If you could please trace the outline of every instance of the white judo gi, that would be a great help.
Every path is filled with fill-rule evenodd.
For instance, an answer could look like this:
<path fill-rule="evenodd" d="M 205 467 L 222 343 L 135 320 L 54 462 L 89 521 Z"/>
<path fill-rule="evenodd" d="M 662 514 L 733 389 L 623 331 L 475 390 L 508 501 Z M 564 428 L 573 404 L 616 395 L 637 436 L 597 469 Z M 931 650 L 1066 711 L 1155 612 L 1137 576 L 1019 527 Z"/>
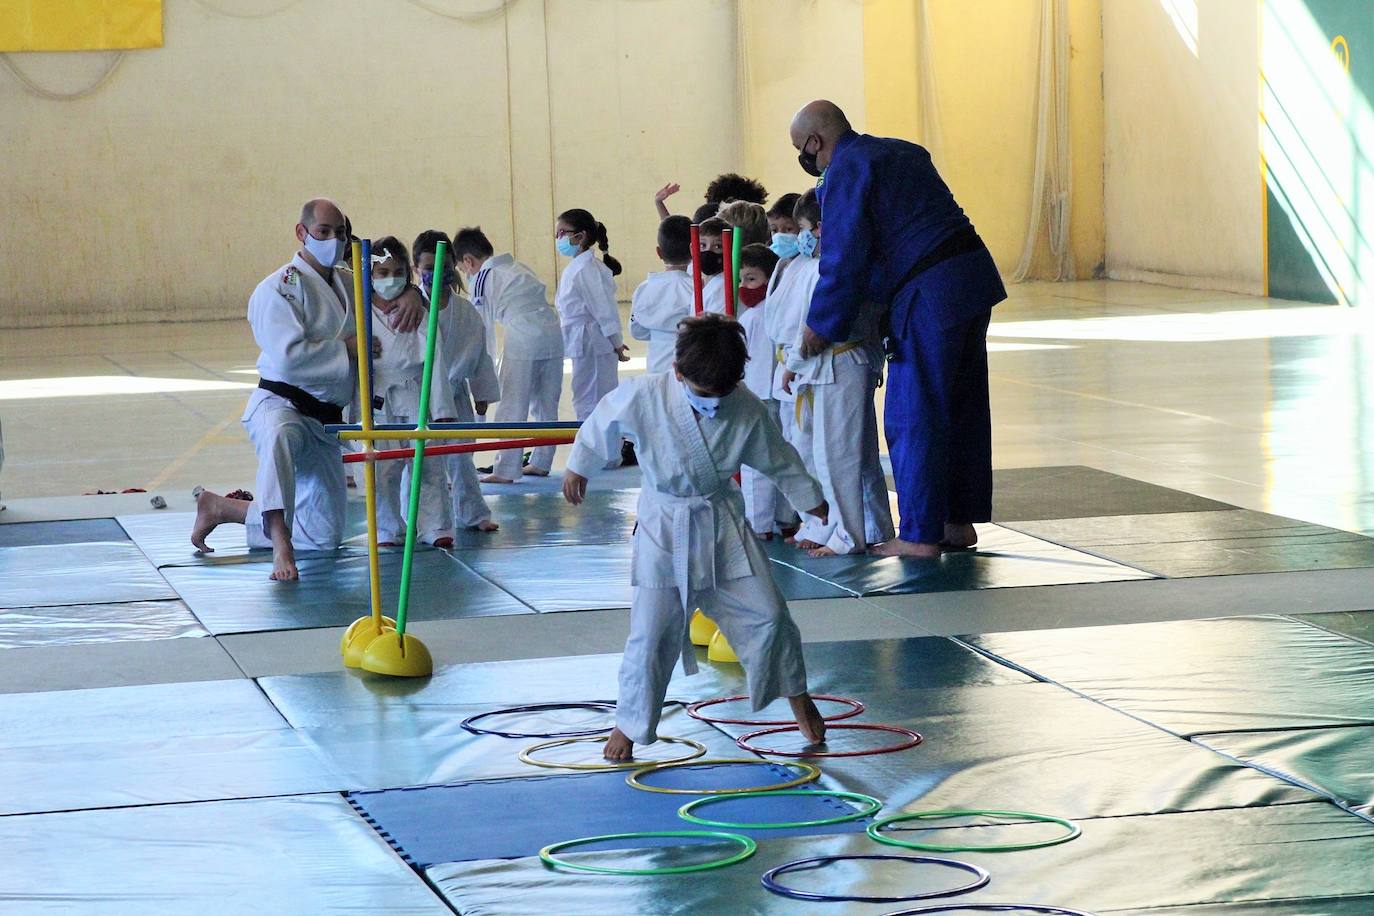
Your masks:
<path fill-rule="evenodd" d="M 775 348 L 765 329 L 766 300 L 758 305 L 745 309 L 739 319 L 741 326 L 745 328 L 749 359 L 745 369 L 744 385 L 761 400 L 773 421 L 778 423 L 778 402 L 771 396 L 775 366 Z M 778 528 L 793 524 L 795 518 L 788 503 L 783 499 L 772 481 L 755 469 L 747 465 L 741 468 L 740 484 L 744 497 L 746 517 L 751 528 L 760 535 L 771 534 Z"/>
<path fill-rule="evenodd" d="M 380 347 L 380 355 L 373 360 L 374 423 L 416 425 L 418 418 L 427 329 L 424 325 L 412 332 L 403 334 L 394 331 L 386 314 L 374 305 L 372 332 Z M 402 543 L 405 538 L 413 460 L 394 459 L 376 463 L 378 541 Z M 426 544 L 452 535 L 452 520 L 447 485 L 446 464 L 440 456 L 423 461 L 416 539 Z M 448 382 L 448 369 L 444 362 L 446 349 L 441 326 L 436 347 L 429 405 L 430 420 L 448 419 L 454 411 L 455 398 Z"/>
<path fill-rule="evenodd" d="M 473 281 L 474 301 L 481 313 L 484 309 L 503 329 L 504 343 L 499 369 L 500 401 L 494 413 L 494 422 L 557 421 L 563 381 L 563 339 L 558 316 L 548 301 L 546 288 L 529 268 L 506 253 L 488 258 Z M 500 451 L 494 463 L 493 475 L 517 481 L 522 473 L 520 449 Z M 555 447 L 547 446 L 534 449 L 529 466 L 546 472 L 552 467 Z"/>
<path fill-rule="evenodd" d="M 345 522 L 346 488 L 341 444 L 335 435 L 325 432 L 323 424 L 300 413 L 289 399 L 259 388 L 251 395 L 242 419 L 259 460 L 253 499 L 245 519 L 248 547 L 255 549 L 272 547 L 262 523 L 262 513 L 282 509 L 294 550 L 334 550 L 341 544 Z M 290 263 L 262 281 L 249 299 L 248 319 L 261 353 L 256 366 L 262 379 L 289 384 L 324 402 L 345 407 L 353 397 L 353 367 L 345 341 L 355 336 L 350 286 L 336 269 L 327 283 L 298 253 Z"/>
<path fill-rule="evenodd" d="M 446 308 L 440 314 L 440 343 L 450 391 L 453 397 L 452 415 L 459 422 L 474 422 L 476 418 L 473 401 L 481 401 L 493 404 L 500 401 L 500 388 L 492 358 L 487 348 L 487 330 L 480 314 L 471 302 L 454 292 Z M 453 518 L 456 525 L 471 528 L 490 520 L 491 512 L 482 495 L 472 453 L 446 455 Z"/>
<path fill-rule="evenodd" d="M 634 339 L 648 341 L 647 373 L 670 372 L 674 360 L 678 323 L 691 315 L 694 303 L 692 279 L 688 271 L 669 269 L 664 271 L 651 273 L 636 289 L 633 295 L 630 319 L 630 332 Z"/>
<path fill-rule="evenodd" d="M 803 393 L 805 379 L 793 379 L 790 391 L 784 389 L 782 380 L 787 350 L 793 346 L 805 317 L 812 291 L 819 277 L 817 261 L 807 265 L 808 259 L 797 256 L 777 263 L 771 278 L 763 317 L 766 334 L 775 347 L 775 365 L 772 383 L 772 397 L 777 401 L 779 422 L 785 439 L 797 449 L 810 473 L 818 476 L 814 465 L 809 400 Z"/>
<path fill-rule="evenodd" d="M 724 295 L 725 281 L 724 272 L 705 278 L 703 282 L 703 311 L 724 314 L 725 310 Z"/>
<path fill-rule="evenodd" d="M 698 606 L 718 624 L 745 667 L 754 710 L 781 696 L 796 696 L 807 689 L 800 635 L 771 576 L 769 561 L 744 523 L 742 494 L 731 479 L 744 462 L 773 478 L 792 503 L 813 508 L 821 503 L 821 489 L 806 471 L 796 451 L 783 440 L 761 401 L 741 385 L 722 400 L 714 418 L 697 415 L 671 372 L 630 378 L 601 401 L 577 434 L 567 468 L 588 477 L 619 451 L 622 436 L 634 442 L 643 476 L 633 540 L 631 625 L 620 672 L 616 724 L 635 743 L 653 742 L 668 682 L 679 656 L 688 675 L 698 670 L 688 634 L 687 618 Z"/>
<path fill-rule="evenodd" d="M 794 327 L 792 340 L 781 347 L 785 368 L 798 374 L 793 386 L 800 406 L 795 416 L 812 421 L 809 438 L 812 452 L 808 467 L 821 482 L 831 509 L 828 524 L 809 518 L 798 533 L 798 539 L 819 543 L 842 555 L 864 552 L 869 544 L 888 540 L 895 534 L 879 457 L 874 392 L 881 376 L 882 352 L 878 339 L 878 310 L 870 308 L 861 309 L 848 341 L 836 342 L 821 353 L 805 359 L 800 355 L 806 316 Z M 797 288 L 806 290 L 806 306 L 819 275 L 819 258 L 798 258 L 789 268 Z"/>
<path fill-rule="evenodd" d="M 589 249 L 573 257 L 562 273 L 557 291 L 555 303 L 561 322 L 565 358 L 571 359 L 572 367 L 571 387 L 574 412 L 578 420 L 585 419 L 604 395 L 616 387 L 618 374 L 617 349 L 623 345 L 614 278 L 609 268 Z"/>

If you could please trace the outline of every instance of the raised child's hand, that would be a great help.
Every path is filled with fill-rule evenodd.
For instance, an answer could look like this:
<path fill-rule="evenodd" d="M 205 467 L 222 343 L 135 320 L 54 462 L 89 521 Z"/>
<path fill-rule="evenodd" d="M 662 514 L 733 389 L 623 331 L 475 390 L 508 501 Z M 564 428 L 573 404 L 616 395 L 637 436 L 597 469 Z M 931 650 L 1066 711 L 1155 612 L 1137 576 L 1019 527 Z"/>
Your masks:
<path fill-rule="evenodd" d="M 570 470 L 566 470 L 562 482 L 562 492 L 565 499 L 574 506 L 580 505 L 584 501 L 588 479 Z"/>
<path fill-rule="evenodd" d="M 680 185 L 676 183 L 669 183 L 655 193 L 655 203 L 663 203 L 669 197 L 680 191 Z"/>

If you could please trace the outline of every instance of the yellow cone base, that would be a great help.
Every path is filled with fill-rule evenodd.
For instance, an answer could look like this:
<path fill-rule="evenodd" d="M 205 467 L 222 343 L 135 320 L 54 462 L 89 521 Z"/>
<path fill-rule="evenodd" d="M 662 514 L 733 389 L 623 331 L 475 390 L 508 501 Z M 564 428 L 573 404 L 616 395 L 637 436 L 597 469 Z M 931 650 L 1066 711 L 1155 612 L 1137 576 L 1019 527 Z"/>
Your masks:
<path fill-rule="evenodd" d="M 713 662 L 739 663 L 739 659 L 725 638 L 723 633 L 718 630 L 711 639 L 708 648 L 708 659 Z"/>
<path fill-rule="evenodd" d="M 396 622 L 393 618 L 382 616 L 382 630 L 377 629 L 374 616 L 369 615 L 355 620 L 347 629 L 341 639 L 340 652 L 347 658 L 350 645 L 360 633 L 366 633 L 359 651 L 365 649 L 367 644 L 381 632 L 388 629 L 395 630 Z M 358 667 L 355 663 L 348 667 Z"/>
<path fill-rule="evenodd" d="M 701 610 L 697 608 L 690 619 L 689 628 L 689 637 L 692 644 L 701 647 L 707 647 L 713 638 L 719 630 L 716 624 L 709 618 L 705 616 Z"/>
<path fill-rule="evenodd" d="M 361 668 L 370 673 L 396 677 L 427 677 L 433 673 L 433 662 L 429 651 L 419 639 L 408 634 L 399 637 L 395 632 L 387 632 L 370 641 L 362 657 Z"/>

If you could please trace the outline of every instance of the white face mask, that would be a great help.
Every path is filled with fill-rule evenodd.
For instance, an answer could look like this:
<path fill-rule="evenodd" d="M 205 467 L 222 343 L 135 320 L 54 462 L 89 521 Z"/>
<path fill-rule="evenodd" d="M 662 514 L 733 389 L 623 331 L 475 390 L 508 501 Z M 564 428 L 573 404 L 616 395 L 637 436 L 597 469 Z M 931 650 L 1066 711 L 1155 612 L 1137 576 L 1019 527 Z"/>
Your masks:
<path fill-rule="evenodd" d="M 679 379 L 682 389 L 690 405 L 699 413 L 708 418 L 714 418 L 722 399 L 718 397 L 708 397 L 695 393 L 685 381 Z"/>
<path fill-rule="evenodd" d="M 372 284 L 374 292 L 381 298 L 389 301 L 394 299 L 402 293 L 408 284 L 404 277 L 392 277 L 384 278 L 372 277 Z"/>
<path fill-rule="evenodd" d="M 343 239 L 316 239 L 307 228 L 303 246 L 321 266 L 327 269 L 331 268 L 337 263 L 343 252 L 345 243 Z"/>

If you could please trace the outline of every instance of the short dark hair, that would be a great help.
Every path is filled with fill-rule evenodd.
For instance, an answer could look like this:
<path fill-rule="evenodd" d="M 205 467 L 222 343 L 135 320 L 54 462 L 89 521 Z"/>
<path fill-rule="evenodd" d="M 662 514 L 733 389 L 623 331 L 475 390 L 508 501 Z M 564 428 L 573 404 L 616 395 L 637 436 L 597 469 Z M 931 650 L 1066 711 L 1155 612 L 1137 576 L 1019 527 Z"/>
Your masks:
<path fill-rule="evenodd" d="M 491 257 L 494 253 L 494 248 L 480 226 L 460 228 L 454 235 L 452 249 L 456 260 L 460 260 L 464 257 L 471 256 L 483 261 Z"/>
<path fill-rule="evenodd" d="M 726 396 L 735 389 L 744 375 L 745 363 L 749 359 L 744 329 L 736 320 L 716 313 L 704 313 L 679 321 L 675 351 L 675 367 L 682 377 L 710 396 Z"/>
<path fill-rule="evenodd" d="M 448 255 L 457 259 L 453 254 L 453 248 L 449 236 L 440 230 L 430 229 L 419 234 L 414 241 L 411 250 L 411 255 L 414 263 L 418 265 L 421 256 L 427 254 L 436 254 L 438 242 L 443 241 L 448 248 Z"/>
<path fill-rule="evenodd" d="M 805 219 L 814 226 L 822 222 L 822 211 L 815 189 L 811 189 L 800 196 L 793 210 L 793 216 L 795 220 Z"/>
<path fill-rule="evenodd" d="M 692 257 L 691 246 L 691 222 L 686 216 L 674 215 L 666 218 L 660 224 L 657 236 L 657 244 L 664 264 L 678 265 L 690 263 Z"/>
<path fill-rule="evenodd" d="M 762 270 L 766 277 L 771 277 L 774 269 L 780 258 L 766 245 L 756 243 L 744 246 L 741 250 L 739 268 L 751 267 Z"/>
<path fill-rule="evenodd" d="M 707 220 L 716 216 L 719 210 L 719 203 L 708 202 L 698 207 L 693 214 L 692 221 L 699 224 Z"/>
<path fill-rule="evenodd" d="M 705 200 L 710 203 L 723 203 L 733 201 L 746 201 L 762 205 L 767 199 L 767 190 L 760 182 L 735 173 L 725 173 L 712 180 L 705 191 Z"/>
<path fill-rule="evenodd" d="M 721 235 L 726 228 L 730 228 L 730 224 L 718 217 L 713 217 L 703 221 L 699 224 L 699 234 L 716 236 Z"/>
<path fill-rule="evenodd" d="M 767 216 L 774 219 L 782 217 L 793 218 L 795 206 L 802 195 L 798 193 L 788 193 L 781 196 L 767 212 Z"/>

